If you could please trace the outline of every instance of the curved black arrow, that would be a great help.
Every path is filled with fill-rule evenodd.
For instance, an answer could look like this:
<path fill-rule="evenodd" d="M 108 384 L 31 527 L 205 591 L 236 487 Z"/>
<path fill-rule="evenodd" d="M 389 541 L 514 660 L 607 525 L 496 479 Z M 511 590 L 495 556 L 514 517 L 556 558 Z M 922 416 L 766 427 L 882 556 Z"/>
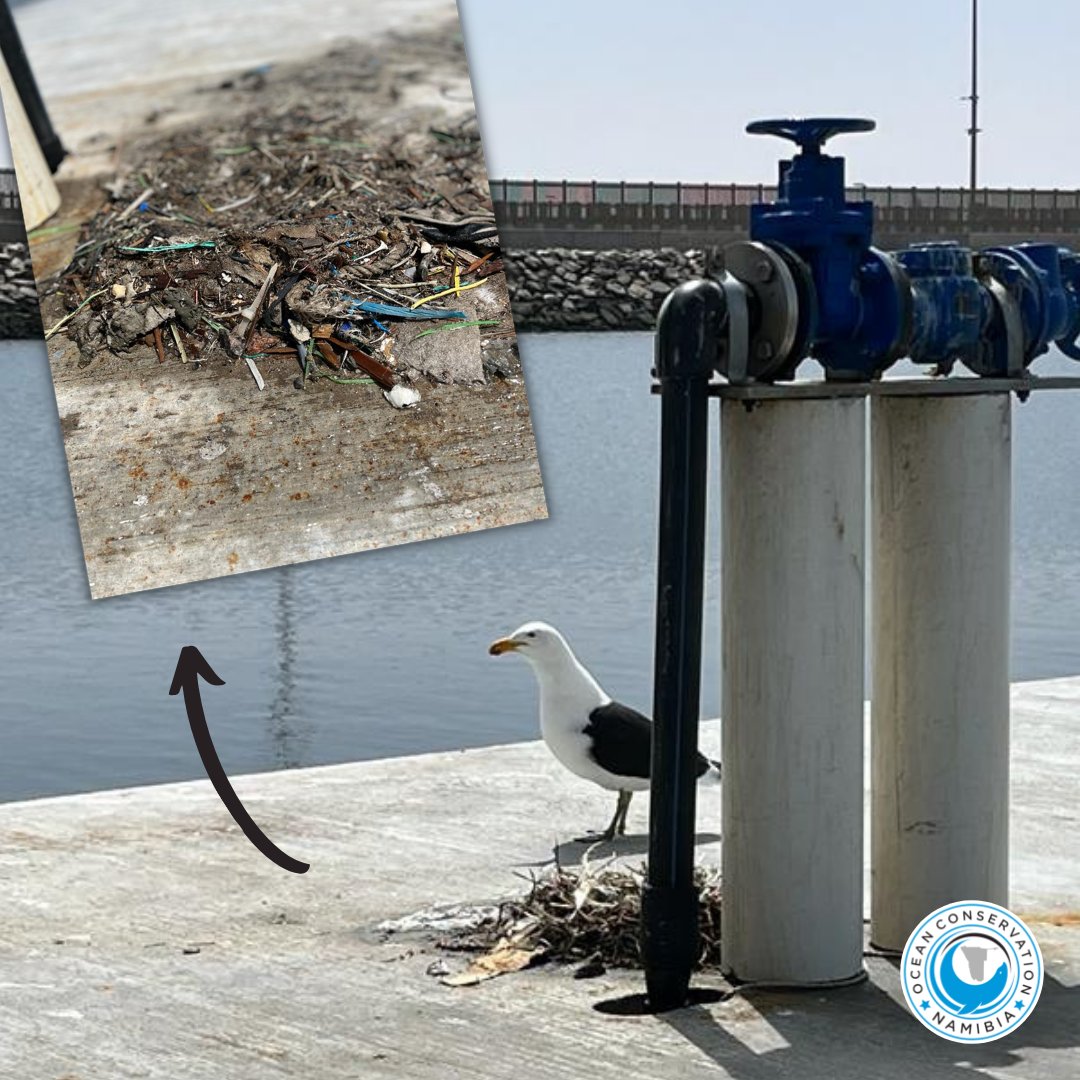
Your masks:
<path fill-rule="evenodd" d="M 251 817 L 233 788 L 221 763 L 208 728 L 202 704 L 199 683 L 200 676 L 212 685 L 224 685 L 224 680 L 217 675 L 196 647 L 186 646 L 181 650 L 169 692 L 171 697 L 183 690 L 185 705 L 192 733 L 205 769 L 221 800 L 250 841 L 269 859 L 286 870 L 300 874 L 309 870 L 309 864 L 294 859 L 279 849 L 261 830 Z"/>

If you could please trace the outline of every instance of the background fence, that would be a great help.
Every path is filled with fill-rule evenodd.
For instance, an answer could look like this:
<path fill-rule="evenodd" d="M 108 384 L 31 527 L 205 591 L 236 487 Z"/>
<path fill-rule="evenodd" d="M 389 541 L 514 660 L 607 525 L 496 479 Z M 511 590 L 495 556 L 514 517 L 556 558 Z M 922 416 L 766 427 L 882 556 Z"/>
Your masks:
<path fill-rule="evenodd" d="M 496 214 L 509 242 L 514 233 L 590 232 L 633 235 L 710 234 L 740 235 L 748 232 L 750 204 L 776 199 L 776 187 L 767 185 L 603 182 L 586 181 L 494 180 L 491 185 Z M 848 199 L 873 201 L 878 236 L 901 241 L 950 237 L 965 239 L 974 234 L 1018 238 L 1064 238 L 1080 236 L 1080 190 L 1034 189 L 978 189 L 974 197 L 964 188 L 910 188 L 849 186 Z"/>

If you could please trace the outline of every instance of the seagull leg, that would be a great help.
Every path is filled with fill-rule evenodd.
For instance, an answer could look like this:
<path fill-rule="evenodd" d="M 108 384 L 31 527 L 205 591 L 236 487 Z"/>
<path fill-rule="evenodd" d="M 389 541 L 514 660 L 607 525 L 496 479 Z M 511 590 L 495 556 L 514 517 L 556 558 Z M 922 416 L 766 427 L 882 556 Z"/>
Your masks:
<path fill-rule="evenodd" d="M 626 819 L 632 792 L 619 790 L 618 794 L 616 810 L 613 818 L 602 836 L 603 840 L 610 842 L 617 836 L 625 835 L 626 827 Z"/>
<path fill-rule="evenodd" d="M 615 813 L 610 823 L 602 835 L 602 839 L 609 842 L 613 840 L 619 830 L 620 817 L 623 810 L 623 797 L 624 793 L 620 791 L 618 794 L 617 804 Z"/>
<path fill-rule="evenodd" d="M 632 793 L 627 791 L 619 791 L 615 813 L 610 823 L 603 833 L 576 838 L 578 842 L 588 843 L 595 842 L 610 842 L 618 835 L 625 835 L 626 817 Z"/>
<path fill-rule="evenodd" d="M 616 827 L 617 835 L 625 835 L 628 811 L 632 796 L 632 791 L 619 791 L 616 815 L 617 829 Z"/>

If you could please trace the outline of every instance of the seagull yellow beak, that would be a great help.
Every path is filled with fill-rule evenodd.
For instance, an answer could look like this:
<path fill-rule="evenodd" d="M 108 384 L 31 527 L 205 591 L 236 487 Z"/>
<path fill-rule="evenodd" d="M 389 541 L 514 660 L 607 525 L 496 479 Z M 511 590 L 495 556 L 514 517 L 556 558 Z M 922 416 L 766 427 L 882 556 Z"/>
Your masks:
<path fill-rule="evenodd" d="M 505 638 L 494 641 L 489 648 L 489 653 L 494 656 L 500 655 L 505 652 L 518 650 L 521 647 L 519 643 L 510 638 Z"/>

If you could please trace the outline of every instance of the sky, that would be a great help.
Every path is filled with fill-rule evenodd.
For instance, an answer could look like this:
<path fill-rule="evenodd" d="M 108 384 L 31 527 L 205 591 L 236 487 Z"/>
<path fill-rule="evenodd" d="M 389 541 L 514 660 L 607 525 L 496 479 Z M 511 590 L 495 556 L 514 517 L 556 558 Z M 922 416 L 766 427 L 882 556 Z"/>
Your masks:
<path fill-rule="evenodd" d="M 847 156 L 849 183 L 933 186 L 966 186 L 971 0 L 865 0 L 860 4 L 807 0 L 773 0 L 769 4 L 727 0 L 458 0 L 490 172 L 493 177 L 736 182 L 772 182 L 784 143 L 743 134 L 747 121 L 769 116 L 852 115 L 876 119 L 876 133 L 838 138 L 830 151 Z M 1080 188 L 1080 142 L 1075 133 L 1080 6 L 1075 0 L 980 0 L 980 186 Z M 5 139 L 0 135 L 0 165 L 10 160 Z"/>
<path fill-rule="evenodd" d="M 963 187 L 967 182 L 971 0 L 864 0 L 863 4 L 778 0 L 768 3 L 722 0 L 545 0 L 530 4 L 493 0 L 459 0 L 490 175 L 494 177 L 740 182 L 771 182 L 785 144 L 775 139 L 743 134 L 748 120 L 776 116 L 849 115 L 874 118 L 877 132 L 837 138 L 830 151 L 846 156 L 849 183 Z M 980 0 L 980 186 L 1080 188 L 1080 142 L 1077 118 L 1080 5 L 1076 0 Z"/>

